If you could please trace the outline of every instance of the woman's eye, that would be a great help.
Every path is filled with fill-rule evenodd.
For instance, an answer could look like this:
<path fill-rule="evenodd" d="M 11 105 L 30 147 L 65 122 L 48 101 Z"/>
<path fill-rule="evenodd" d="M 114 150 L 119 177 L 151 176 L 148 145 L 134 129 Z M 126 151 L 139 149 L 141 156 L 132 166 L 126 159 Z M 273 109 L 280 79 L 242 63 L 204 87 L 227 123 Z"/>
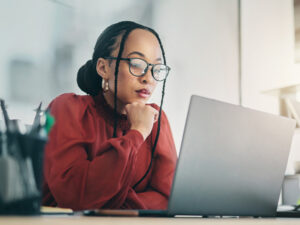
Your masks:
<path fill-rule="evenodd" d="M 137 63 L 131 63 L 131 66 L 135 68 L 142 68 L 142 65 Z"/>
<path fill-rule="evenodd" d="M 154 72 L 159 73 L 160 73 L 166 72 L 166 69 L 164 68 L 157 68 L 159 69 L 155 69 Z"/>

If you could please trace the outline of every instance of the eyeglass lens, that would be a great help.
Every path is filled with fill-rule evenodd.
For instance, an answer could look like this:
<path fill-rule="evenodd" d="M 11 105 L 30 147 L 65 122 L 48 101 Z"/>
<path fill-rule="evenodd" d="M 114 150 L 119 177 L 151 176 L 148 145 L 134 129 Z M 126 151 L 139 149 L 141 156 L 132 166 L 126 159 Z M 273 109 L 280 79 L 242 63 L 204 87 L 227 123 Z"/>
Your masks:
<path fill-rule="evenodd" d="M 145 74 L 148 66 L 147 62 L 141 59 L 133 58 L 134 59 L 130 59 L 130 70 L 133 75 L 137 76 L 141 76 Z M 168 69 L 166 65 L 162 64 L 157 64 L 153 66 L 153 76 L 156 80 L 160 81 L 165 79 L 168 73 Z"/>

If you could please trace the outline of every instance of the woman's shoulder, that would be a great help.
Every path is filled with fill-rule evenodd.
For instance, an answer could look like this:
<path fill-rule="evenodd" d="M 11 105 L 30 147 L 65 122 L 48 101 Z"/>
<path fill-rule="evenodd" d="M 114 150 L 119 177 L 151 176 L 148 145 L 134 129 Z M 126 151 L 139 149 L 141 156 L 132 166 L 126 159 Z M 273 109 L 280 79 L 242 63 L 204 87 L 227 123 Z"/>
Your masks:
<path fill-rule="evenodd" d="M 60 95 L 53 99 L 51 103 L 49 105 L 50 110 L 54 113 L 59 112 L 71 113 L 73 114 L 77 112 L 81 112 L 86 110 L 85 109 L 92 103 L 93 103 L 92 97 L 88 95 L 78 95 L 74 93 L 65 93 Z"/>
<path fill-rule="evenodd" d="M 60 104 L 64 104 L 70 102 L 76 104 L 82 104 L 87 103 L 91 100 L 91 96 L 87 95 L 80 95 L 73 93 L 64 93 L 54 98 L 51 103 Z"/>
<path fill-rule="evenodd" d="M 80 106 L 87 105 L 92 102 L 92 97 L 88 95 L 80 95 L 73 93 L 65 93 L 58 96 L 51 101 L 50 106 L 55 105 L 66 106 L 64 107 L 71 106 Z"/>

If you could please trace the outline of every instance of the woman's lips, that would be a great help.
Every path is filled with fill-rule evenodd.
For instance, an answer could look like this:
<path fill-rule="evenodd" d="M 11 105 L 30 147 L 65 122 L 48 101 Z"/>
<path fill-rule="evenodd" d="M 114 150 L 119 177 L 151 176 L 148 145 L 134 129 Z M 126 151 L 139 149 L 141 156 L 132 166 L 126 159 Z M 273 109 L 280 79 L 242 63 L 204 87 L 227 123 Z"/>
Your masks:
<path fill-rule="evenodd" d="M 148 98 L 150 95 L 150 91 L 146 89 L 141 89 L 136 91 L 139 96 L 140 97 L 144 98 Z"/>

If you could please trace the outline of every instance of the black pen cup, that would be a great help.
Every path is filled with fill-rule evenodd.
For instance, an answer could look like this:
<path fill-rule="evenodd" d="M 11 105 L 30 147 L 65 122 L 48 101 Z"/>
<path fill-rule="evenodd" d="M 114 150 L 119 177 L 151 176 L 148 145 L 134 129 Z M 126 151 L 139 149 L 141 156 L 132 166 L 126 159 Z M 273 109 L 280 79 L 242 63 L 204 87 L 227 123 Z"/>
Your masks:
<path fill-rule="evenodd" d="M 2 170 L 0 180 L 0 189 L 2 187 L 2 198 L 0 194 L 0 214 L 28 215 L 39 214 L 41 205 L 42 195 L 43 167 L 44 149 L 47 139 L 38 135 L 22 134 L 17 133 L 13 134 L 10 134 L 10 144 L 7 145 L 8 154 L 1 156 L 0 165 L 2 162 Z M 22 194 L 19 198 L 14 197 L 5 199 L 5 196 L 16 196 L 19 194 L 14 195 L 13 191 L 11 191 L 14 183 L 20 186 L 20 182 L 14 177 L 20 177 Z M 9 195 L 5 195 L 5 190 L 9 191 Z M 21 168 L 30 168 L 28 171 Z"/>

